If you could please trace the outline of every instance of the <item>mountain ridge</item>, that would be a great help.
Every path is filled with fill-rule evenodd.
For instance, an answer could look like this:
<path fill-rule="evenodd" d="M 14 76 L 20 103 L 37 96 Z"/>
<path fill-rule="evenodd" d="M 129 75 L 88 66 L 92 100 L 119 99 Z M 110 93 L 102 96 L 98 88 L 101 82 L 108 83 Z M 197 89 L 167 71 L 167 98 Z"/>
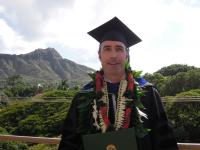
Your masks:
<path fill-rule="evenodd" d="M 12 54 L 0 54 L 0 78 L 7 78 L 16 74 L 21 75 L 25 77 L 30 78 L 41 80 L 64 80 L 85 81 L 89 81 L 89 78 L 88 73 L 94 71 L 93 69 L 76 63 L 70 60 L 62 58 L 62 56 L 53 48 L 47 48 L 45 49 L 37 49 L 29 53 L 16 55 L 16 54 L 10 55 Z"/>

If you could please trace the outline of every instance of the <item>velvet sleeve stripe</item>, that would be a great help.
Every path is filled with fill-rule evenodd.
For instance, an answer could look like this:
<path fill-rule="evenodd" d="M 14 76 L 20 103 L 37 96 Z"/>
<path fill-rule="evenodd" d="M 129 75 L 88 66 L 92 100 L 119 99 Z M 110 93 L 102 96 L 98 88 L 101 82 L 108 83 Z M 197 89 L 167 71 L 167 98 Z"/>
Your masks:
<path fill-rule="evenodd" d="M 155 138 L 156 143 L 159 148 L 159 150 L 178 150 L 178 148 L 176 140 L 174 136 L 172 127 L 169 124 L 168 119 L 163 106 L 160 96 L 157 90 L 153 86 L 152 91 L 153 89 L 153 95 L 155 103 L 155 106 L 156 110 L 155 110 L 157 114 L 156 115 L 157 120 L 155 124 L 156 124 L 154 128 L 154 132 L 156 135 L 156 140 Z"/>

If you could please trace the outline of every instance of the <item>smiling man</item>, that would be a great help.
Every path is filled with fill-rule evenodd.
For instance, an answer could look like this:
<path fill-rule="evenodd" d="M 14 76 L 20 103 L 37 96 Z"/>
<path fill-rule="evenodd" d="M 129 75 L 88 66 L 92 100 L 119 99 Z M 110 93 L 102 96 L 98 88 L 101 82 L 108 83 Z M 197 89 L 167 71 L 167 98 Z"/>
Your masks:
<path fill-rule="evenodd" d="M 104 70 L 104 76 L 110 78 L 108 79 L 114 83 L 117 82 L 119 83 L 121 79 L 125 79 L 125 72 L 124 68 L 128 55 L 128 51 L 127 51 L 125 46 L 122 42 L 116 41 L 105 41 L 103 42 L 102 42 L 100 47 L 99 54 L 99 58 L 101 62 L 103 70 Z"/>
<path fill-rule="evenodd" d="M 136 141 L 135 144 L 138 150 L 177 150 L 177 144 L 170 126 L 159 95 L 155 87 L 142 78 L 138 77 L 134 71 L 132 71 L 129 65 L 129 47 L 141 42 L 141 39 L 134 33 L 122 22 L 116 17 L 102 25 L 89 32 L 90 35 L 100 43 L 98 55 L 103 69 L 97 71 L 92 75 L 93 81 L 86 85 L 73 99 L 64 124 L 61 141 L 59 146 L 59 150 L 83 150 L 83 138 L 86 135 L 92 135 L 96 133 L 102 133 L 100 135 L 112 132 L 120 137 L 120 133 L 128 128 L 134 128 Z M 135 142 L 125 137 L 119 141 Z M 121 150 L 127 150 L 124 146 Z M 90 145 L 95 145 L 91 141 Z"/>

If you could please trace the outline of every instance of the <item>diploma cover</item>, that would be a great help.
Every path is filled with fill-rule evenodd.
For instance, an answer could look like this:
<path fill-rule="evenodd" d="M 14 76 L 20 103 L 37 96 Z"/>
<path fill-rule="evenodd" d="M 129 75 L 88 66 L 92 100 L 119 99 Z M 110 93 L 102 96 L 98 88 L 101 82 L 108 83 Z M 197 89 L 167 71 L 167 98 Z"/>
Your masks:
<path fill-rule="evenodd" d="M 118 131 L 109 132 L 103 133 L 93 134 L 85 135 L 83 136 L 84 150 L 138 150 L 137 145 L 136 139 L 135 132 L 134 128 L 130 128 L 126 129 L 122 129 Z"/>

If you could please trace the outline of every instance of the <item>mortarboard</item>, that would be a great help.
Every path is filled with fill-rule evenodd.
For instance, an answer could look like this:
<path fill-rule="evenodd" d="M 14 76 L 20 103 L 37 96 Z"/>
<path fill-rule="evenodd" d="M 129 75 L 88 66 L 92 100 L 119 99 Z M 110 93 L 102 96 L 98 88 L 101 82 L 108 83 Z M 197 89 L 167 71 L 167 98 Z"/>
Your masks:
<path fill-rule="evenodd" d="M 88 32 L 88 34 L 98 41 L 100 43 L 101 43 L 106 40 L 117 41 L 123 42 L 128 48 L 142 41 L 141 40 L 134 32 L 133 32 L 121 21 L 116 17 L 113 18 L 107 22 L 96 28 Z"/>

